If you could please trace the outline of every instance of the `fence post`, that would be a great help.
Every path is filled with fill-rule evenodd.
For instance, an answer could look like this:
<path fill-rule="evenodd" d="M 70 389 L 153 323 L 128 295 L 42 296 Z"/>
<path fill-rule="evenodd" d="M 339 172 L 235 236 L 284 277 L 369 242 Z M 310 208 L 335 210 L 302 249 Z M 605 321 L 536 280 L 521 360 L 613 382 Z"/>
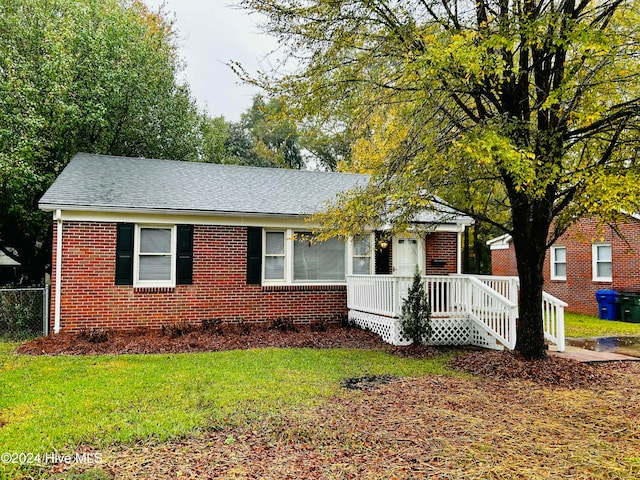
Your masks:
<path fill-rule="evenodd" d="M 49 292 L 50 286 L 45 283 L 43 290 L 43 334 L 48 337 L 49 334 Z"/>

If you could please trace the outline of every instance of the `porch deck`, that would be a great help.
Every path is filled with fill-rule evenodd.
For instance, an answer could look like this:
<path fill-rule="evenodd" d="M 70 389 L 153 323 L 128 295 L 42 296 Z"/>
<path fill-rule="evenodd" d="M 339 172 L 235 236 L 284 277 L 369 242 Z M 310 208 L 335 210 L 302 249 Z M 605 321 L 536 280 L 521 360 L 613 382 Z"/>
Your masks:
<path fill-rule="evenodd" d="M 428 343 L 432 345 L 473 345 L 494 349 L 514 349 L 516 340 L 516 322 L 518 315 L 518 277 L 506 277 L 459 275 L 443 276 L 421 276 L 432 311 L 431 321 L 434 332 Z M 350 319 L 360 326 L 379 334 L 386 342 L 396 345 L 405 345 L 410 342 L 402 337 L 399 321 L 403 302 L 414 278 L 410 276 L 384 275 L 348 275 L 347 280 L 347 301 Z M 555 345 L 557 351 L 564 351 L 564 308 L 568 305 L 545 292 L 543 296 L 543 312 L 545 337 L 548 342 Z"/>

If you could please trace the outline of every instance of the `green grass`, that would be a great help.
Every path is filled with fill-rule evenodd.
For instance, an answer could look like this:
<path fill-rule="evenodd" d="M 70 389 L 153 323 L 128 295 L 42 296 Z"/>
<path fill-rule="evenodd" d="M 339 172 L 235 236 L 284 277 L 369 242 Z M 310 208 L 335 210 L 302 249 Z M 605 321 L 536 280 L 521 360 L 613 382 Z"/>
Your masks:
<path fill-rule="evenodd" d="M 633 323 L 605 320 L 601 320 L 597 317 L 566 312 L 565 315 L 565 337 L 588 337 L 611 336 L 640 336 L 640 323 Z"/>
<path fill-rule="evenodd" d="M 95 447 L 139 441 L 159 441 L 242 420 L 243 415 L 268 415 L 281 409 L 314 404 L 340 391 L 340 383 L 343 378 L 373 374 L 412 376 L 446 373 L 445 357 L 429 360 L 404 359 L 378 351 L 336 349 L 330 350 L 300 349 L 267 349 L 190 354 L 63 357 L 39 357 L 19 356 L 11 353 L 16 344 L 0 344 L 0 445 L 3 452 L 68 453 L 81 443 Z"/>

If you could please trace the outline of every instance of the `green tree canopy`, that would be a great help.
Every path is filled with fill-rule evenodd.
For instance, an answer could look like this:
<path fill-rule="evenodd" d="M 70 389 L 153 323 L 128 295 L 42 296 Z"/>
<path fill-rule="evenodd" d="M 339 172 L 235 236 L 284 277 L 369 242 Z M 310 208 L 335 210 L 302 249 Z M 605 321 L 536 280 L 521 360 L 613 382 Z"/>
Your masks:
<path fill-rule="evenodd" d="M 343 198 L 324 218 L 331 234 L 343 234 L 393 218 L 398 229 L 405 228 L 415 212 L 426 207 L 439 208 L 443 199 L 461 211 L 512 235 L 521 284 L 520 309 L 516 349 L 529 358 L 545 358 L 541 305 L 544 257 L 549 244 L 578 218 L 593 214 L 612 219 L 622 210 L 637 211 L 640 93 L 640 2 L 636 0 L 334 0 L 242 0 L 243 7 L 266 14 L 265 29 L 277 36 L 295 60 L 294 73 L 250 79 L 284 100 L 301 123 L 321 123 L 346 113 L 351 117 L 350 134 L 354 140 L 350 168 L 374 174 L 369 188 Z M 490 205 L 483 209 L 471 208 L 488 198 Z"/>
<path fill-rule="evenodd" d="M 40 280 L 50 259 L 50 215 L 39 211 L 36 203 L 56 176 L 76 152 L 81 151 L 106 154 L 194 160 L 198 155 L 200 115 L 187 87 L 175 80 L 180 68 L 171 24 L 162 15 L 150 12 L 141 1 L 109 0 L 0 0 L 0 156 L 0 248 L 20 262 L 32 281 Z"/>

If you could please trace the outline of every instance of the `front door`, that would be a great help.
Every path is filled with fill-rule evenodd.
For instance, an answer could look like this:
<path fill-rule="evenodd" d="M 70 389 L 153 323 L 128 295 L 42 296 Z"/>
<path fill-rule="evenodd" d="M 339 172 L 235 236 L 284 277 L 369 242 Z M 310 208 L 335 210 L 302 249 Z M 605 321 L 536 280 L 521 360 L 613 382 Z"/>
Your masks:
<path fill-rule="evenodd" d="M 419 237 L 411 236 L 404 236 L 395 238 L 393 253 L 393 269 L 395 275 L 406 276 L 413 276 L 416 270 L 416 266 L 419 266 L 419 271 L 422 272 L 421 263 L 420 244 Z"/>

